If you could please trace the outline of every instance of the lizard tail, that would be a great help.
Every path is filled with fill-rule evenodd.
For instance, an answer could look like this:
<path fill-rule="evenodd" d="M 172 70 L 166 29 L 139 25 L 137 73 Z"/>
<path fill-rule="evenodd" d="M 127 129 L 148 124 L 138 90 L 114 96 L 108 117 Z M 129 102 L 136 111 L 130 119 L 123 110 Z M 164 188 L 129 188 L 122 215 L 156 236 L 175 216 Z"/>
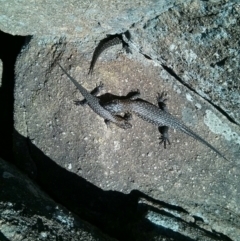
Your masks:
<path fill-rule="evenodd" d="M 230 162 L 225 156 L 214 147 L 206 141 L 201 137 L 194 132 L 190 129 L 188 127 L 184 126 L 182 127 L 181 125 L 180 129 L 181 131 L 190 136 L 196 139 L 207 146 L 215 152 L 220 156 L 226 160 L 226 161 Z"/>

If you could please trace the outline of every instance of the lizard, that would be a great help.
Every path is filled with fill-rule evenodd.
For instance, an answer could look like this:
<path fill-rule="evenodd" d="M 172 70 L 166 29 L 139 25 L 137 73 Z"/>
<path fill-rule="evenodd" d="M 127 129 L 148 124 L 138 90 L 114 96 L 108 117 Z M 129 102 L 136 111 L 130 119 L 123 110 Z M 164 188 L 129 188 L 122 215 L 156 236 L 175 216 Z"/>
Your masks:
<path fill-rule="evenodd" d="M 123 129 L 127 129 L 132 127 L 132 125 L 127 121 L 131 119 L 127 116 L 124 118 L 120 116 L 113 115 L 110 111 L 106 110 L 100 103 L 100 99 L 96 97 L 97 94 L 99 89 L 103 87 L 103 84 L 100 84 L 100 86 L 98 86 L 97 90 L 92 93 L 92 94 L 89 92 L 80 84 L 72 77 L 68 74 L 66 70 L 58 63 L 57 63 L 62 70 L 73 83 L 78 89 L 85 99 L 85 100 L 77 102 L 76 104 L 82 104 L 82 105 L 86 102 L 92 110 L 100 116 L 104 118 L 106 124 L 109 124 L 109 122 L 113 122 L 114 123 L 119 127 Z"/>
<path fill-rule="evenodd" d="M 123 39 L 122 34 L 117 34 L 113 35 L 107 35 L 107 38 L 104 39 L 100 41 L 97 47 L 95 48 L 90 66 L 88 74 L 92 74 L 93 72 L 94 67 L 97 60 L 101 53 L 106 49 L 112 46 L 117 45 L 122 43 L 123 47 L 128 53 L 131 52 L 128 45 Z M 130 38 L 130 33 L 127 31 L 125 34 L 128 37 L 126 38 Z"/>
<path fill-rule="evenodd" d="M 163 127 L 161 134 L 162 134 L 160 138 L 161 140 L 160 144 L 164 142 L 164 146 L 166 149 L 166 142 L 170 143 L 168 136 L 168 127 L 173 128 L 178 130 L 192 137 L 205 145 L 211 149 L 215 152 L 220 156 L 226 160 L 229 161 L 225 156 L 214 147 L 193 131 L 183 123 L 177 118 L 170 114 L 168 111 L 165 103 L 166 99 L 163 99 L 164 92 L 162 95 L 158 95 L 158 101 L 159 107 L 139 98 L 140 93 L 138 89 L 135 94 L 130 97 L 126 99 L 115 99 L 103 105 L 109 111 L 114 114 L 127 113 L 133 113 L 144 120 L 160 128 Z"/>

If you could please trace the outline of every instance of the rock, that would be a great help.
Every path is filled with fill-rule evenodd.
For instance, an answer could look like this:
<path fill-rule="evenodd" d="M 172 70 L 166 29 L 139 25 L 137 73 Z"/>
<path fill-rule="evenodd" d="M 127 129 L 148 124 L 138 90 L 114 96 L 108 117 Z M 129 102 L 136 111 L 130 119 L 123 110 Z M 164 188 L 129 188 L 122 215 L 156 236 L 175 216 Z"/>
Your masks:
<path fill-rule="evenodd" d="M 139 0 L 120 2 L 104 1 L 104 5 L 99 1 L 78 3 L 73 0 L 67 2 L 54 0 L 50 2 L 30 2 L 25 0 L 20 3 L 12 1 L 10 2 L 5 1 L 0 11 L 0 28 L 2 31 L 10 33 L 14 35 L 25 35 L 50 36 L 64 36 L 68 35 L 80 40 L 83 38 L 88 41 L 94 36 L 98 36 L 103 34 L 103 32 L 107 33 L 111 32 L 114 33 L 123 31 L 123 29 L 129 28 L 135 23 L 151 17 L 165 11 L 176 4 L 180 4 L 181 0 L 167 0 L 159 2 L 151 1 L 144 2 Z"/>
<path fill-rule="evenodd" d="M 239 167 L 238 153 L 240 140 L 239 115 L 239 62 L 238 45 L 240 32 L 239 15 L 239 3 L 235 1 L 179 1 L 151 2 L 142 3 L 135 1 L 119 4 L 104 0 L 104 6 L 95 1 L 80 7 L 70 2 L 67 6 L 55 1 L 45 5 L 22 2 L 17 7 L 10 3 L 1 8 L 2 14 L 1 28 L 8 33 L 34 35 L 28 41 L 18 58 L 16 65 L 15 101 L 14 110 L 15 135 L 14 152 L 20 166 L 42 186 L 66 206 L 71 207 L 79 216 L 83 213 L 86 219 L 97 223 L 104 231 L 120 235 L 120 231 L 116 232 L 116 224 L 110 227 L 116 215 L 120 228 L 127 220 L 115 211 L 124 205 L 112 205 L 119 200 L 124 200 L 125 196 L 135 190 L 161 201 L 181 207 L 192 216 L 185 219 L 197 223 L 206 230 L 213 230 L 233 240 L 238 240 L 239 230 L 231 219 L 235 221 L 240 212 Z M 87 89 L 92 90 L 101 80 L 105 85 L 105 91 L 101 98 L 105 100 L 113 95 L 120 96 L 125 95 L 133 89 L 140 89 L 143 99 L 155 103 L 157 92 L 166 91 L 168 95 L 168 109 L 230 159 L 229 163 L 217 156 L 206 147 L 182 134 L 170 131 L 171 145 L 166 149 L 159 145 L 158 129 L 137 118 L 133 118 L 133 128 L 129 130 L 122 130 L 113 125 L 110 129 L 105 126 L 103 119 L 98 116 L 88 107 L 84 108 L 75 106 L 73 101 L 83 97 L 57 66 L 59 61 L 68 72 Z M 109 34 L 122 33 L 128 30 L 131 36 L 129 43 L 132 54 L 125 54 L 120 44 L 105 51 L 97 61 L 93 75 L 87 75 L 93 52 L 99 42 Z M 80 193 L 76 196 L 79 179 L 85 181 L 81 190 L 87 190 L 93 184 L 91 195 L 82 201 Z M 92 195 L 96 191 L 102 199 L 101 211 L 106 207 L 108 215 L 98 210 L 98 196 Z M 148 210 L 148 220 L 160 226 L 158 218 Z M 111 199 L 111 195 L 104 196 L 103 190 L 115 190 L 117 198 Z M 80 201 L 87 205 L 88 212 L 78 211 L 77 205 Z M 60 190 L 76 189 L 74 193 L 61 194 Z M 71 183 L 68 171 L 76 175 L 76 180 Z M 137 204 L 134 203 L 129 209 L 133 211 Z M 63 174 L 55 175 L 55 170 Z M 180 233 L 189 237 L 195 237 L 184 233 Z M 23 24 L 19 26 L 19 18 Z M 23 7 L 26 12 L 21 14 Z M 91 213 L 90 219 L 86 213 Z"/>
<path fill-rule="evenodd" d="M 240 30 L 240 19 L 239 21 L 240 4 L 235 1 L 192 1 L 187 4 L 180 4 L 176 7 L 144 22 L 137 22 L 130 31 L 137 51 L 151 58 L 155 64 L 161 64 L 165 71 L 160 71 L 160 75 L 163 80 L 168 80 L 169 76 L 165 74 L 166 70 L 175 80 L 188 88 L 189 93 L 194 92 L 201 96 L 233 122 L 240 124 L 240 115 L 239 106 L 240 102 L 239 93 L 239 79 L 238 75 L 240 68 L 240 55 L 238 54 Z"/>
<path fill-rule="evenodd" d="M 108 233 L 120 240 L 163 240 L 167 241 L 174 240 L 186 239 L 210 241 L 217 240 L 227 240 L 227 237 L 221 232 L 216 232 L 216 228 L 223 227 L 223 225 L 230 225 L 229 230 L 235 230 L 234 234 L 238 233 L 239 220 L 237 215 L 221 208 L 202 205 L 201 209 L 208 218 L 207 222 L 202 214 L 196 211 L 195 214 L 191 214 L 179 206 L 172 205 L 152 198 L 136 190 L 128 194 L 124 194 L 116 191 L 104 191 L 93 185 L 82 178 L 58 166 L 47 157 L 43 158 L 41 151 L 33 150 L 37 147 L 31 146 L 32 151 L 38 155 L 37 161 L 39 169 L 47 165 L 48 169 L 45 169 L 45 173 L 40 172 L 39 178 L 39 182 L 45 190 L 50 191 L 52 196 L 71 208 L 76 213 L 95 223 Z M 59 204 L 55 202 L 47 195 L 39 189 L 37 185 L 9 164 L 0 159 L 0 225 L 0 240 L 54 240 L 58 239 L 65 240 L 115 240 L 104 235 L 96 228 L 84 221 L 68 210 Z M 214 221 L 217 226 L 214 227 L 208 224 Z M 195 211 L 200 207 L 195 204 Z M 44 163 L 40 160 L 49 161 Z"/>
<path fill-rule="evenodd" d="M 5 1 L 0 10 L 0 30 L 16 35 L 34 35 L 43 37 L 42 42 L 53 42 L 61 36 L 79 43 L 79 48 L 83 50 L 87 45 L 92 48 L 107 34 L 121 33 L 129 30 L 132 36 L 136 52 L 153 59 L 154 64 L 166 66 L 169 73 L 174 75 L 175 79 L 196 92 L 210 103 L 215 105 L 231 120 L 239 124 L 239 84 L 238 77 L 240 58 L 238 52 L 238 37 L 240 33 L 239 12 L 239 3 L 234 0 L 228 1 L 223 0 L 213 1 L 187 1 L 183 4 L 181 0 L 167 0 L 159 2 L 150 1 L 144 2 L 135 0 L 119 4 L 111 1 L 104 1 L 104 7 L 96 1 L 79 5 L 73 0 L 67 3 L 54 0 L 49 3 L 41 2 L 30 2 L 25 0 L 20 2 Z M 168 79 L 165 68 L 160 78 Z"/>
<path fill-rule="evenodd" d="M 13 241 L 28 240 L 54 240 L 58 239 L 65 240 L 115 240 L 104 235 L 96 228 L 80 219 L 75 215 L 59 204 L 55 202 L 47 195 L 39 189 L 39 187 L 28 178 L 8 163 L 1 159 L 0 160 L 0 240 L 9 240 Z"/>
<path fill-rule="evenodd" d="M 96 187 L 106 190 L 114 190 L 124 194 L 136 189 L 156 199 L 182 207 L 194 216 L 201 218 L 203 226 L 207 224 L 207 229 L 214 227 L 214 230 L 233 239 L 239 235 L 237 229 L 232 230 L 233 224 L 226 221 L 229 217 L 228 211 L 232 215 L 239 212 L 239 193 L 236 188 L 239 181 L 239 167 L 235 165 L 233 146 L 222 140 L 214 138 L 214 133 L 210 132 L 208 128 L 213 128 L 219 122 L 229 127 L 229 131 L 239 133 L 238 127 L 223 118 L 208 102 L 204 101 L 195 93 L 189 93 L 185 87 L 178 83 L 169 75 L 167 81 L 159 80 L 159 68 L 126 58 L 121 52 L 118 58 L 114 60 L 114 51 L 121 51 L 121 46 L 116 46 L 110 50 L 107 60 L 98 62 L 93 76 L 87 76 L 90 60 L 87 56 L 91 55 L 81 53 L 73 44 L 61 39 L 58 43 L 39 45 L 40 39 L 33 38 L 24 52 L 19 56 L 16 68 L 20 81 L 16 81 L 15 102 L 15 127 L 23 139 L 26 135 L 30 156 L 36 166 L 38 182 L 52 193 L 61 192 L 57 196 L 65 206 L 73 208 L 74 212 L 80 215 L 82 211 L 78 212 L 77 203 L 90 204 L 100 196 L 103 203 L 100 209 L 113 205 L 118 198 L 111 202 L 111 196 L 103 197 L 99 194 L 94 197 L 84 194 L 87 200 L 81 201 L 82 192 L 79 197 L 74 197 L 78 190 L 88 190 L 88 185 L 93 185 L 93 194 Z M 83 108 L 74 105 L 74 100 L 83 98 L 74 86 L 55 64 L 58 60 L 73 77 L 89 90 L 93 89 L 100 81 L 104 82 L 106 91 L 116 95 L 125 95 L 132 89 L 141 88 L 142 98 L 154 103 L 157 90 L 163 90 L 168 91 L 170 112 L 183 117 L 184 121 L 217 148 L 221 150 L 233 163 L 228 162 L 212 153 L 207 148 L 181 133 L 171 133 L 172 145 L 166 150 L 159 146 L 157 129 L 141 120 L 134 117 L 132 122 L 134 127 L 127 131 L 112 125 L 110 129 L 105 126 L 103 119 L 95 114 L 89 107 Z M 60 167 L 77 175 L 90 183 L 83 186 L 73 188 L 74 184 L 80 181 L 69 182 L 69 178 L 55 171 Z M 105 218 L 97 222 L 102 228 L 107 227 L 104 231 L 109 232 L 114 214 L 110 214 L 112 210 L 118 210 L 117 206 L 108 211 L 109 215 L 102 213 L 87 221 L 92 222 L 100 216 Z M 205 113 L 212 113 L 217 120 L 208 126 L 204 125 Z M 94 209 L 99 206 L 98 202 L 93 206 L 87 206 L 88 212 L 99 212 Z M 219 218 L 215 213 L 216 205 L 218 212 L 225 213 L 219 226 Z M 113 225 L 112 234 L 117 226 L 123 227 L 125 219 L 117 218 L 122 225 Z M 60 194 L 64 189 L 74 189 L 74 193 Z M 200 109 L 196 114 L 196 104 Z M 33 145 L 39 149 L 43 154 L 39 153 Z M 19 153 L 19 149 L 14 149 L 15 153 Z M 50 159 L 45 160 L 42 154 Z M 51 166 L 51 161 L 57 164 Z M 47 172 L 48 179 L 44 180 Z M 28 69 L 28 76 L 24 69 Z M 68 199 L 75 200 L 69 203 Z M 228 213 L 224 208 L 227 207 Z"/>

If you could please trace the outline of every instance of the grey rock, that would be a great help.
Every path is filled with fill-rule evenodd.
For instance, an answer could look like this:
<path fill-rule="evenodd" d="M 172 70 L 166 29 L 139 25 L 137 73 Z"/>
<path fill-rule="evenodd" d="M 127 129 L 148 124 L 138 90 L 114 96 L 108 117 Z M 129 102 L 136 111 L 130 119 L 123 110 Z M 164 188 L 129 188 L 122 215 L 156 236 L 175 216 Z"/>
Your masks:
<path fill-rule="evenodd" d="M 76 2 L 75 0 L 71 0 L 67 2 L 63 1 L 54 0 L 50 2 L 30 2 L 26 0 L 16 3 L 12 1 L 1 1 L 2 5 L 0 12 L 0 30 L 16 35 L 61 36 L 66 36 L 66 35 L 86 41 L 92 38 L 89 33 L 94 36 L 98 36 L 104 32 L 109 33 L 123 32 L 123 29 L 128 29 L 131 25 L 144 19 L 148 19 L 150 16 L 159 14 L 165 11 L 171 7 L 181 2 L 181 0 L 168 0 L 157 2 L 153 0 L 145 2 L 139 0 L 125 1 L 117 1 L 113 2 L 109 0 L 104 1 L 104 5 L 98 1 L 86 1 Z"/>
<path fill-rule="evenodd" d="M 28 178 L 8 163 L 1 159 L 0 160 L 0 239 L 3 240 L 19 241 L 22 240 L 26 241 L 39 240 L 54 240 L 58 239 L 65 240 L 102 240 L 106 241 L 115 240 L 104 235 L 96 228 L 80 219 L 75 215 L 59 204 L 55 202 L 47 195 L 39 189 L 39 187 Z"/>
<path fill-rule="evenodd" d="M 80 46 L 85 46 L 84 42 L 92 47 L 107 34 L 119 33 L 130 30 L 134 40 L 134 45 L 137 51 L 152 58 L 156 64 L 168 66 L 176 75 L 178 80 L 197 92 L 201 96 L 221 109 L 233 121 L 239 124 L 239 95 L 240 83 L 238 75 L 239 71 L 240 55 L 238 49 L 238 37 L 240 33 L 239 12 L 239 2 L 235 0 L 229 1 L 222 0 L 216 1 L 187 1 L 183 4 L 181 0 L 163 1 L 129 1 L 124 3 L 108 1 L 104 1 L 104 7 L 96 1 L 88 1 L 80 4 L 75 1 L 61 2 L 55 0 L 50 3 L 38 2 L 30 2 L 26 0 L 16 4 L 12 1 L 4 1 L 0 10 L 0 29 L 11 34 L 45 36 L 44 41 L 53 42 L 56 37 L 67 36 L 69 40 L 79 41 Z"/>
<path fill-rule="evenodd" d="M 225 113 L 227 117 L 240 124 L 240 113 L 239 109 L 240 101 L 239 95 L 240 91 L 240 82 L 239 78 L 240 64 L 239 44 L 240 28 L 239 12 L 240 4 L 236 1 L 226 1 L 193 1 L 188 4 L 180 4 L 176 7 L 145 22 L 140 22 L 133 27 L 130 35 L 134 36 L 134 45 L 138 51 L 152 58 L 156 64 L 160 64 L 167 67 L 170 73 L 181 83 L 188 87 L 190 92 L 194 91 L 212 104 L 216 106 Z M 169 76 L 162 76 L 163 79 L 167 80 Z"/>
<path fill-rule="evenodd" d="M 59 166 L 83 178 L 95 186 L 107 190 L 114 190 L 124 194 L 136 189 L 154 198 L 181 207 L 199 220 L 202 226 L 220 233 L 234 240 L 239 240 L 239 224 L 235 221 L 240 214 L 239 159 L 240 130 L 239 125 L 239 79 L 239 3 L 235 1 L 188 1 L 142 2 L 132 1 L 125 3 L 104 1 L 104 7 L 96 1 L 77 6 L 75 2 L 52 2 L 48 4 L 23 2 L 16 5 L 4 2 L 1 12 L 0 28 L 6 32 L 24 35 L 34 35 L 18 58 L 16 65 L 16 75 L 14 117 L 15 129 L 22 137 L 26 137 L 28 141 L 23 141 L 15 136 L 15 153 L 24 170 L 37 178 L 47 171 L 39 162 L 37 152 L 29 148 L 29 142 L 35 146 Z M 168 94 L 168 106 L 171 113 L 177 116 L 230 159 L 231 163 L 226 162 L 203 146 L 186 136 L 170 131 L 172 145 L 166 150 L 159 146 L 158 133 L 156 128 L 136 118 L 133 119 L 133 130 L 125 131 L 115 127 L 107 128 L 102 119 L 88 108 L 74 106 L 73 101 L 82 96 L 56 65 L 57 60 L 89 91 L 100 81 L 104 82 L 107 92 L 117 95 L 125 95 L 133 89 L 139 88 L 142 94 L 142 98 L 154 103 L 157 93 L 165 90 Z M 87 75 L 93 51 L 99 41 L 109 34 L 124 32 L 128 29 L 132 37 L 129 43 L 132 54 L 125 54 L 120 46 L 115 46 L 103 53 L 98 60 L 92 77 Z"/>
<path fill-rule="evenodd" d="M 38 44 L 41 40 L 33 38 L 26 49 L 19 56 L 16 67 L 17 73 L 15 97 L 15 127 L 19 134 L 29 138 L 30 142 L 34 145 L 60 167 L 79 176 L 95 186 L 107 190 L 113 190 L 123 193 L 128 193 L 135 189 L 164 202 L 174 204 L 183 208 L 193 216 L 200 217 L 202 221 L 202 226 L 206 226 L 208 230 L 212 228 L 217 232 L 236 240 L 239 235 L 238 230 L 229 220 L 229 213 L 234 216 L 239 212 L 239 178 L 238 174 L 239 170 L 238 160 L 234 151 L 239 135 L 239 128 L 228 121 L 209 104 L 195 93 L 189 93 L 187 88 L 175 82 L 173 77 L 169 76 L 167 81 L 159 80 L 159 68 L 148 63 L 144 65 L 137 61 L 128 59 L 123 53 L 120 46 L 113 47 L 107 54 L 107 60 L 99 61 L 94 76 L 87 76 L 90 60 L 87 55 L 80 52 L 79 47 L 62 39 L 56 44 Z M 102 119 L 95 114 L 91 109 L 74 105 L 74 100 L 83 98 L 79 92 L 54 63 L 59 60 L 65 69 L 86 88 L 91 91 L 100 80 L 106 85 L 105 93 L 110 92 L 117 95 L 125 95 L 132 89 L 141 88 L 142 97 L 155 103 L 156 91 L 167 90 L 169 101 L 168 105 L 171 113 L 182 117 L 186 124 L 190 126 L 226 155 L 233 163 L 228 163 L 188 137 L 178 133 L 171 132 L 172 145 L 166 150 L 159 146 L 157 129 L 137 118 L 133 119 L 133 130 L 125 131 L 113 126 L 107 128 Z M 30 158 L 29 165 L 23 165 L 32 167 L 32 161 L 36 163 L 37 177 L 47 171 L 56 169 L 48 166 L 49 160 L 43 161 L 46 167 L 42 166 L 38 151 L 30 149 L 29 153 Z M 225 133 L 217 133 L 218 127 L 221 123 L 229 131 Z M 116 49 L 120 53 L 118 58 L 114 59 Z M 19 149 L 16 145 L 15 150 L 18 158 Z M 236 137 L 235 147 L 229 143 L 233 143 Z M 214 138 L 216 134 L 220 135 L 218 139 Z M 19 159 L 23 160 L 22 153 Z M 34 167 L 29 171 L 34 172 Z M 106 206 L 112 206 L 114 202 Z M 189 237 L 195 236 L 189 233 Z M 219 217 L 219 213 L 224 215 Z"/>

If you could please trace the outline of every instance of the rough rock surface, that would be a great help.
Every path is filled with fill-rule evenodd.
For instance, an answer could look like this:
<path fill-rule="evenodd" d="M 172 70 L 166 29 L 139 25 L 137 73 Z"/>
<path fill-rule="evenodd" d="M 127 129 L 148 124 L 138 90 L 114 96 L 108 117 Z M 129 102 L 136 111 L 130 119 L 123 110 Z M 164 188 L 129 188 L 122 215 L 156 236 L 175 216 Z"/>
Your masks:
<path fill-rule="evenodd" d="M 22 240 L 26 241 L 39 240 L 102 240 L 108 241 L 115 240 L 105 236 L 97 229 L 77 217 L 59 204 L 55 203 L 52 199 L 39 189 L 40 188 L 28 178 L 2 159 L 0 159 L 0 240 L 6 240 L 17 241 Z"/>
<path fill-rule="evenodd" d="M 79 42 L 79 48 L 87 43 L 90 48 L 94 47 L 94 41 L 99 41 L 107 34 L 120 33 L 130 29 L 133 37 L 134 44 L 137 50 L 150 57 L 159 64 L 163 64 L 172 69 L 181 81 L 209 101 L 217 106 L 236 122 L 240 125 L 239 106 L 240 102 L 239 97 L 240 82 L 238 74 L 240 70 L 239 40 L 240 30 L 239 16 L 240 8 L 237 0 L 220 0 L 204 1 L 196 0 L 190 1 L 172 0 L 143 2 L 138 0 L 130 1 L 104 1 L 104 4 L 99 4 L 97 0 L 80 2 L 73 0 L 67 2 L 54 0 L 50 2 L 22 1 L 10 1 L 2 0 L 0 11 L 0 30 L 13 34 L 45 36 L 44 41 L 51 41 L 56 36 L 69 36 L 75 42 Z"/>
<path fill-rule="evenodd" d="M 194 215 L 199 216 L 215 230 L 231 237 L 239 236 L 237 229 L 232 233 L 232 224 L 223 221 L 220 226 L 213 212 L 223 212 L 225 208 L 234 213 L 239 213 L 239 162 L 234 153 L 234 148 L 238 145 L 232 140 L 228 142 L 228 138 L 239 138 L 239 129 L 225 118 L 210 105 L 196 94 L 189 91 L 164 70 L 150 64 L 144 65 L 137 61 L 130 60 L 120 52 L 117 60 L 113 60 L 114 52 L 109 57 L 110 61 L 98 62 L 96 73 L 92 76 L 87 76 L 89 58 L 78 50 L 74 43 L 69 43 L 62 40 L 54 44 L 39 45 L 39 39 L 33 39 L 19 58 L 17 65 L 18 70 L 16 88 L 15 98 L 22 101 L 15 101 L 15 127 L 21 135 L 26 137 L 52 160 L 62 167 L 77 174 L 96 186 L 106 190 L 114 190 L 126 193 L 136 189 L 159 200 L 180 206 L 187 210 Z M 79 81 L 90 91 L 100 80 L 105 84 L 107 92 L 117 95 L 125 95 L 132 89 L 141 88 L 143 98 L 155 103 L 156 91 L 166 90 L 168 94 L 170 112 L 182 118 L 184 122 L 225 154 L 232 162 L 227 162 L 198 142 L 183 134 L 171 131 L 172 145 L 165 149 L 159 145 L 159 134 L 157 129 L 134 116 L 133 122 L 133 129 L 126 131 L 113 125 L 108 129 L 103 120 L 87 107 L 79 107 L 74 105 L 74 100 L 81 98 L 81 94 L 55 64 L 59 60 L 74 78 Z M 229 131 L 225 133 L 217 132 L 223 126 Z M 168 75 L 165 81 L 158 76 Z M 121 47 L 117 46 L 114 51 L 121 51 Z M 209 206 L 213 213 L 205 211 Z M 24 74 L 27 68 L 29 75 Z M 235 137 L 231 133 L 238 133 Z M 30 151 L 32 157 L 34 151 Z M 36 157 L 30 159 L 36 161 Z"/>
<path fill-rule="evenodd" d="M 80 40 L 85 41 L 97 36 L 101 38 L 98 34 L 122 32 L 124 29 L 128 29 L 132 24 L 149 18 L 163 12 L 172 7 L 182 2 L 181 0 L 166 0 L 159 2 L 153 0 L 146 2 L 140 0 L 124 1 L 119 0 L 112 2 L 114 1 L 107 0 L 103 3 L 97 0 L 91 1 L 80 1 L 70 0 L 67 2 L 63 0 L 54 0 L 50 2 L 40 2 L 24 0 L 21 3 L 16 0 L 12 1 L 1 0 L 2 6 L 3 6 L 0 10 L 0 29 L 5 32 L 8 32 L 15 35 L 33 35 L 56 36 L 63 36 L 68 35 Z"/>
<path fill-rule="evenodd" d="M 239 19 L 240 4 L 236 1 L 197 1 L 173 1 L 142 3 L 134 1 L 121 3 L 106 1 L 104 6 L 94 1 L 81 8 L 70 2 L 68 5 L 56 4 L 37 5 L 25 4 L 29 19 L 35 19 L 30 26 L 27 18 L 19 11 L 12 20 L 9 14 L 12 4 L 1 10 L 3 14 L 1 25 L 2 30 L 16 34 L 30 34 L 34 35 L 20 55 L 16 67 L 15 108 L 15 128 L 20 135 L 26 138 L 58 165 L 80 176 L 92 184 L 105 190 L 113 190 L 123 193 L 128 193 L 135 189 L 156 199 L 182 207 L 202 222 L 202 226 L 206 225 L 208 230 L 219 232 L 234 240 L 239 240 L 239 225 L 236 221 L 240 214 L 239 159 L 240 132 L 239 123 L 239 70 L 240 63 L 239 44 L 240 26 Z M 126 131 L 113 126 L 108 129 L 101 118 L 88 108 L 74 106 L 73 100 L 82 97 L 73 85 L 55 64 L 58 60 L 84 87 L 91 91 L 101 80 L 105 85 L 105 91 L 118 96 L 125 95 L 133 89 L 140 89 L 143 99 L 156 103 L 156 92 L 167 91 L 169 111 L 177 116 L 219 150 L 231 161 L 227 162 L 198 142 L 183 134 L 170 130 L 171 145 L 166 150 L 159 146 L 159 136 L 157 128 L 137 118 L 133 118 L 133 129 Z M 92 54 L 96 44 L 108 34 L 125 32 L 127 29 L 132 37 L 129 43 L 132 54 L 125 54 L 120 45 L 107 50 L 98 60 L 93 76 L 87 75 Z M 23 166 L 31 175 L 42 178 L 42 172 L 47 171 L 35 160 L 39 156 L 26 144 L 22 150 L 19 143 L 15 147 L 16 154 L 21 156 L 20 160 L 31 160 Z M 154 218 L 148 218 L 153 223 L 165 227 L 167 222 L 161 222 Z M 56 14 L 49 18 L 49 13 L 54 10 Z M 16 24 L 20 18 L 24 27 Z M 106 99 L 110 96 L 104 94 L 101 98 Z M 28 151 L 28 158 L 22 158 Z"/>

